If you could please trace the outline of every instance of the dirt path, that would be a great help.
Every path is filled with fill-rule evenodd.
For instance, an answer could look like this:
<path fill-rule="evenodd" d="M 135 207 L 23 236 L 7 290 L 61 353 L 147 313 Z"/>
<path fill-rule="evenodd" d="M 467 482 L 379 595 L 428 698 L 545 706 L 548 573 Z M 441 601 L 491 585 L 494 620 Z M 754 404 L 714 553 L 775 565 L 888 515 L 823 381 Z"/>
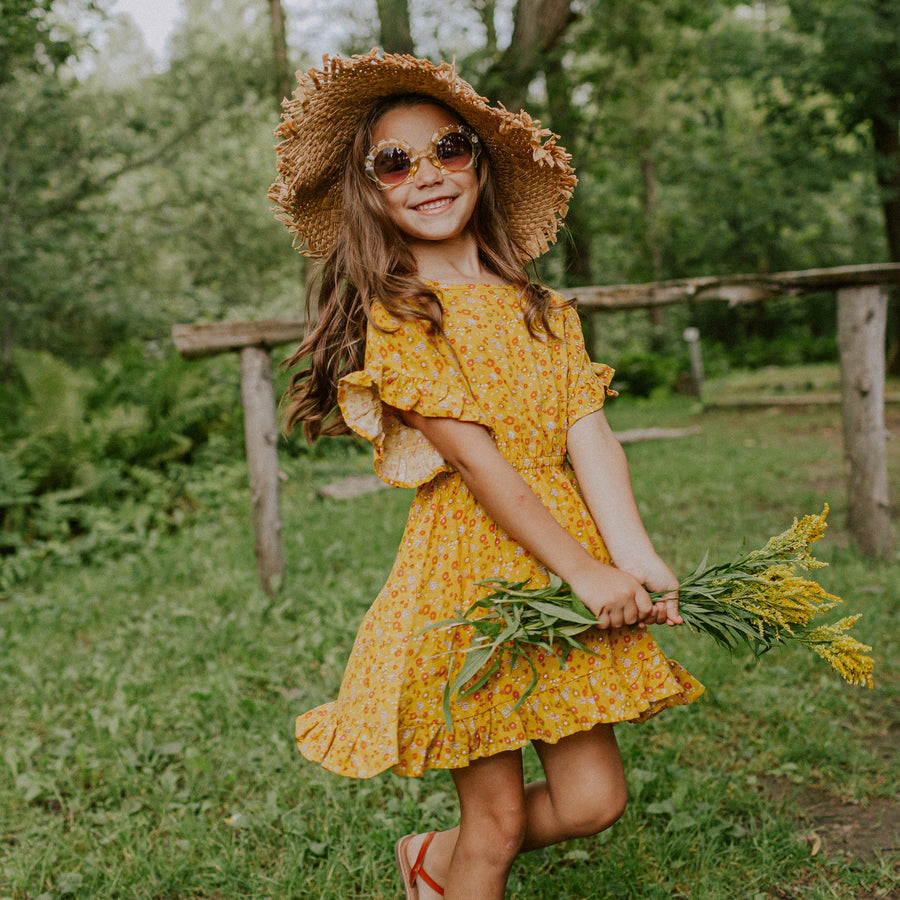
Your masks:
<path fill-rule="evenodd" d="M 810 854 L 837 857 L 869 863 L 881 856 L 894 854 L 893 869 L 900 875 L 900 819 L 900 798 L 876 798 L 865 803 L 843 799 L 822 788 L 795 784 L 787 779 L 774 777 L 766 780 L 766 786 L 771 796 L 797 818 L 798 831 L 810 848 Z M 900 900 L 900 886 L 885 893 L 872 894 L 864 891 L 855 900 Z M 891 728 L 883 738 L 883 753 L 898 753 L 898 733 Z M 793 887 L 780 892 L 777 896 L 787 898 L 802 897 L 802 889 Z"/>
<path fill-rule="evenodd" d="M 822 789 L 801 785 L 795 785 L 785 779 L 773 779 L 769 786 L 772 796 L 799 808 L 799 820 L 809 828 L 807 840 L 813 853 L 842 854 L 857 858 L 870 858 L 879 853 L 900 852 L 900 800 L 877 798 L 865 804 L 843 800 Z"/>

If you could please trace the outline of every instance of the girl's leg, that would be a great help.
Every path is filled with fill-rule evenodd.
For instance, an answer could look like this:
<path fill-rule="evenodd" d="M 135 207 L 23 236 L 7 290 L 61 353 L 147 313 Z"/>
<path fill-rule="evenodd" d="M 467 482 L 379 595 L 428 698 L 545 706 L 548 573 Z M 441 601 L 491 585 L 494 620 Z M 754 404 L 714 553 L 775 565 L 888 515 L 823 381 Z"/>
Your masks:
<path fill-rule="evenodd" d="M 552 744 L 533 742 L 547 778 L 523 787 L 522 759 L 518 750 L 474 761 L 469 767 L 451 771 L 460 798 L 461 812 L 460 827 L 437 833 L 427 852 L 424 864 L 431 877 L 445 887 L 445 900 L 502 900 L 508 873 L 517 853 L 604 831 L 620 817 L 628 800 L 624 771 L 612 725 L 600 724 L 589 731 L 577 733 Z M 426 835 L 420 835 L 408 844 L 407 855 L 411 866 Z M 440 896 L 419 880 L 418 887 L 420 900 L 437 900 Z"/>
<path fill-rule="evenodd" d="M 623 814 L 627 800 L 627 788 L 623 766 L 612 725 L 601 724 L 588 731 L 571 735 L 554 744 L 534 741 L 534 745 L 544 769 L 547 780 L 526 785 L 527 829 L 522 849 L 529 850 L 547 846 L 574 838 L 593 835 L 611 826 Z"/>
<path fill-rule="evenodd" d="M 451 771 L 460 801 L 460 822 L 459 827 L 436 834 L 424 859 L 424 867 L 432 878 L 444 887 L 444 900 L 503 900 L 508 874 L 522 843 L 526 830 L 522 761 L 520 751 L 512 751 L 473 761 L 468 767 Z M 420 880 L 417 884 L 420 900 L 435 900 L 439 896 Z M 408 844 L 407 858 L 413 862 L 424 839 L 424 834 Z"/>
<path fill-rule="evenodd" d="M 503 900 L 509 871 L 521 847 L 526 831 L 526 814 L 521 751 L 510 751 L 474 761 L 466 768 L 453 770 L 452 774 L 460 802 L 460 822 L 457 840 L 445 888 L 445 900 Z"/>

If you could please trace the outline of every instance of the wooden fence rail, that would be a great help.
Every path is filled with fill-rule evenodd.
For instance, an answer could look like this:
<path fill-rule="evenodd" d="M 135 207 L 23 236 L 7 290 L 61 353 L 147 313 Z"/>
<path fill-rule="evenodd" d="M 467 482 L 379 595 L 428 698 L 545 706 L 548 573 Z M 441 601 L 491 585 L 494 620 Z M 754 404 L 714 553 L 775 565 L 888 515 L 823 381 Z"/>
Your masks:
<path fill-rule="evenodd" d="M 859 288 L 876 285 L 900 284 L 900 263 L 887 263 L 754 275 L 708 276 L 632 285 L 569 288 L 562 291 L 565 296 L 577 300 L 580 307 L 609 310 L 656 307 L 691 302 L 724 301 L 733 306 L 781 297 Z"/>
<path fill-rule="evenodd" d="M 849 527 L 864 554 L 879 557 L 890 553 L 892 545 L 885 444 L 884 405 L 884 350 L 888 286 L 900 284 L 900 264 L 876 264 L 756 275 L 711 276 L 635 285 L 582 287 L 562 290 L 565 297 L 576 300 L 582 310 L 594 312 L 655 307 L 692 302 L 723 301 L 733 305 L 835 290 L 838 298 L 838 345 L 840 354 L 845 457 L 848 465 Z M 306 321 L 296 318 L 248 322 L 175 325 L 172 330 L 175 346 L 185 358 L 195 359 L 224 352 L 241 353 L 242 397 L 245 414 L 245 433 L 260 585 L 268 594 L 276 593 L 284 578 L 275 415 L 276 404 L 272 388 L 270 350 L 277 346 L 301 341 Z"/>

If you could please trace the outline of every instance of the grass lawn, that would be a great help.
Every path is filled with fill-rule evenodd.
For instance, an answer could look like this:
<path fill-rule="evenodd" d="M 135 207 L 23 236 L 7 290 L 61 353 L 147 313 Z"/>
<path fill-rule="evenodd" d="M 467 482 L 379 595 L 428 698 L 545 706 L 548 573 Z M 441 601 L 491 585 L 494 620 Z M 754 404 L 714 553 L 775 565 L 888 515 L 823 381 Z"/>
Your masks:
<path fill-rule="evenodd" d="M 150 537 L 140 553 L 69 570 L 57 569 L 0 602 L 0 898 L 295 898 L 299 900 L 394 899 L 401 895 L 391 846 L 404 833 L 454 823 L 454 788 L 445 772 L 410 781 L 389 774 L 358 782 L 331 775 L 300 759 L 291 741 L 294 715 L 334 696 L 358 622 L 388 573 L 411 494 L 389 489 L 350 500 L 321 499 L 321 485 L 371 470 L 368 453 L 284 458 L 283 514 L 288 576 L 284 592 L 273 602 L 257 590 L 243 467 L 237 463 L 197 474 L 193 492 L 199 509 L 179 534 Z M 714 560 L 763 541 L 799 516 L 831 504 L 830 529 L 815 551 L 831 565 L 817 574 L 827 589 L 846 598 L 844 613 L 861 611 L 854 634 L 874 646 L 876 689 L 847 687 L 822 661 L 802 652 L 776 652 L 759 662 L 731 656 L 684 629 L 654 629 L 662 645 L 708 685 L 707 695 L 693 706 L 667 712 L 645 725 L 618 728 L 633 798 L 624 818 L 604 835 L 524 856 L 513 871 L 507 897 L 522 900 L 845 898 L 900 898 L 897 827 L 900 724 L 900 561 L 872 562 L 855 552 L 843 527 L 846 504 L 839 409 L 833 407 L 704 411 L 685 401 L 618 403 L 609 412 L 614 428 L 700 426 L 698 435 L 628 445 L 635 488 L 649 531 L 676 571 L 690 572 L 708 548 Z M 889 444 L 893 497 L 900 495 L 900 440 Z"/>

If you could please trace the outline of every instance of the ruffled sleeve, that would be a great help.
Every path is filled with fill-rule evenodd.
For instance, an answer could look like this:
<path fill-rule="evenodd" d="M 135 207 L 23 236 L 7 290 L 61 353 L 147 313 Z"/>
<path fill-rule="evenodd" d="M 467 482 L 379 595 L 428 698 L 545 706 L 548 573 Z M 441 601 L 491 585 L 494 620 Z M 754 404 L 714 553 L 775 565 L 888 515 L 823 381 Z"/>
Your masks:
<path fill-rule="evenodd" d="M 609 387 L 614 374 L 614 369 L 607 365 L 593 362 L 589 359 L 584 343 L 580 320 L 574 308 L 569 307 L 564 310 L 565 323 L 564 329 L 568 350 L 567 407 L 567 427 L 571 427 L 576 421 L 602 408 L 607 396 L 616 396 L 617 392 Z"/>
<path fill-rule="evenodd" d="M 376 305 L 367 331 L 365 367 L 342 378 L 338 387 L 338 402 L 345 421 L 350 428 L 371 442 L 375 452 L 374 471 L 385 483 L 400 487 L 415 487 L 452 468 L 421 432 L 404 424 L 391 409 L 411 410 L 428 417 L 444 417 L 486 424 L 450 346 L 441 335 L 430 333 L 427 323 L 420 320 L 398 320 Z"/>

